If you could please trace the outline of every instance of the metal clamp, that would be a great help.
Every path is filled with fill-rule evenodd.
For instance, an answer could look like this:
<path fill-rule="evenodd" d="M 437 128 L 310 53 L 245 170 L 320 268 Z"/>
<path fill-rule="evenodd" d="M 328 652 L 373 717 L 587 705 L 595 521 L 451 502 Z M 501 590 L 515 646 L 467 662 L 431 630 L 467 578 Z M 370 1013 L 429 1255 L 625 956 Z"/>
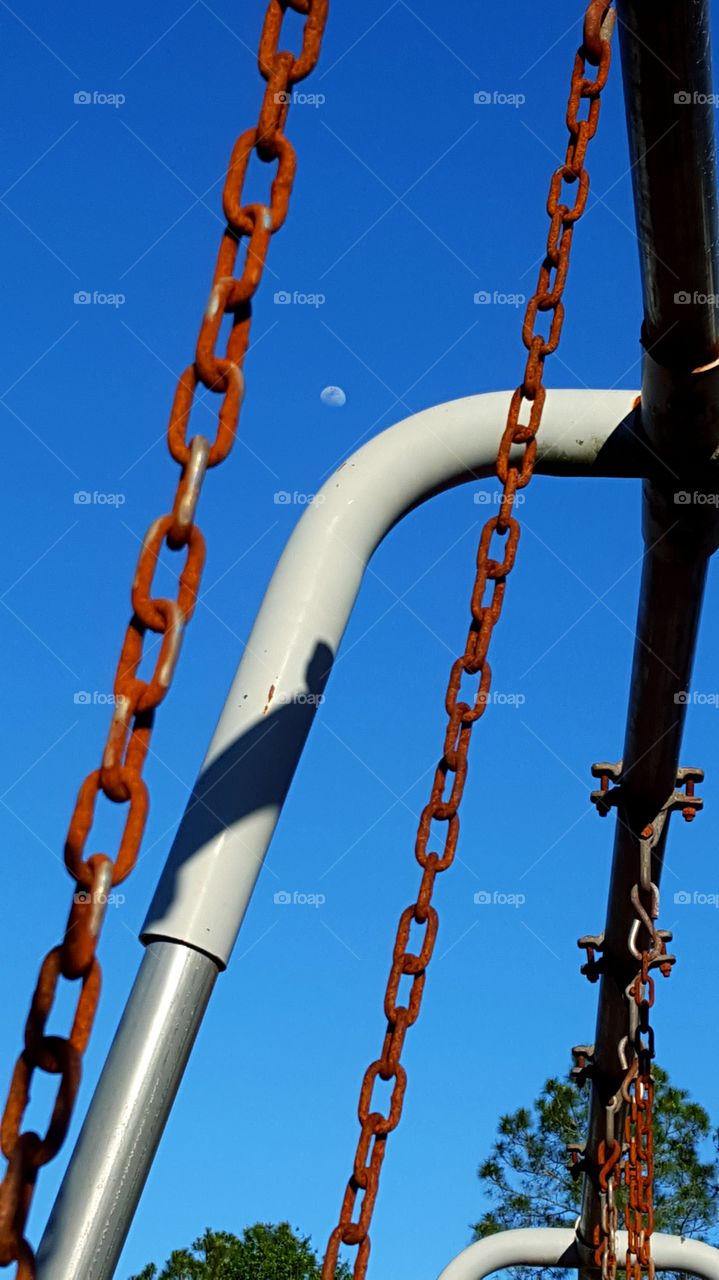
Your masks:
<path fill-rule="evenodd" d="M 587 959 L 580 971 L 593 983 L 597 982 L 603 971 L 603 955 L 597 956 L 597 952 L 602 952 L 604 943 L 604 932 L 596 935 L 585 935 L 579 938 L 577 944 L 580 949 L 587 950 Z"/>
<path fill-rule="evenodd" d="M 704 770 L 694 767 L 680 767 L 677 771 L 675 788 L 650 826 L 656 842 L 668 814 L 676 810 L 681 811 L 685 821 L 690 822 L 703 807 L 703 800 L 695 795 L 695 785 L 702 782 L 704 778 Z M 623 786 L 622 778 L 623 760 L 613 762 L 598 762 L 591 766 L 592 777 L 600 779 L 600 789 L 590 792 L 590 799 L 602 817 L 606 817 L 612 807 L 616 807 L 621 802 Z M 610 780 L 617 784 L 610 788 Z"/>
<path fill-rule="evenodd" d="M 592 1075 L 594 1068 L 594 1055 L 595 1045 L 580 1045 L 572 1047 L 571 1052 L 575 1064 L 570 1071 L 570 1078 L 580 1089 Z M 576 1144 L 569 1144 L 568 1150 L 572 1149 Z"/>

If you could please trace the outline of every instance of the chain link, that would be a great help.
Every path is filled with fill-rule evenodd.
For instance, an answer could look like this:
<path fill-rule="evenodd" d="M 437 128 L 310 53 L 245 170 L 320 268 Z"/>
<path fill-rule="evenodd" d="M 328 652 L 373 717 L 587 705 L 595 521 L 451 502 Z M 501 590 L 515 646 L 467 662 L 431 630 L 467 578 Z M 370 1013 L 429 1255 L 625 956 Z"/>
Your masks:
<path fill-rule="evenodd" d="M 368 1067 L 361 1085 L 358 1111 L 360 1134 L 338 1221 L 330 1236 L 322 1268 L 322 1280 L 334 1280 L 341 1244 L 356 1247 L 353 1278 L 365 1280 L 370 1250 L 370 1228 L 388 1136 L 399 1124 L 407 1080 L 400 1058 L 407 1030 L 416 1022 L 438 930 L 438 915 L 431 903 L 436 877 L 453 863 L 459 835 L 459 808 L 467 776 L 469 745 L 473 727 L 486 710 L 491 679 L 488 651 L 493 632 L 501 615 L 507 577 L 513 568 L 521 529 L 512 512 L 516 492 L 530 483 L 537 451 L 536 439 L 546 396 L 543 380 L 544 359 L 558 347 L 564 318 L 562 298 L 566 282 L 574 227 L 585 210 L 590 181 L 584 166 L 587 145 L 597 130 L 601 92 L 608 78 L 613 10 L 592 0 L 586 18 L 591 37 L 599 38 L 598 57 L 583 45 L 575 55 L 567 117 L 570 138 L 565 161 L 552 176 L 547 207 L 551 225 L 536 292 L 528 303 L 521 337 L 528 352 L 523 381 L 513 394 L 497 458 L 497 474 L 503 488 L 499 513 L 485 524 L 479 543 L 471 602 L 471 622 L 464 651 L 451 668 L 445 703 L 448 719 L 442 757 L 436 770 L 429 801 L 422 811 L 414 851 L 423 873 L 416 901 L 404 910 L 400 919 L 384 1004 L 387 1028 L 380 1056 Z M 392 1086 L 387 1115 L 373 1107 L 373 1090 L 378 1079 Z M 472 702 L 461 696 L 463 677 L 479 678 Z M 548 335 L 535 332 L 540 313 L 551 313 Z M 412 924 L 425 931 L 415 950 L 408 949 Z M 441 853 L 428 850 L 440 823 L 447 829 L 440 839 Z M 400 983 L 405 976 L 412 978 L 405 1004 L 398 1002 Z M 574 184 L 578 185 L 573 204 L 565 203 L 563 189 Z M 587 61 L 599 66 L 595 80 L 586 77 Z M 589 100 L 588 118 L 578 119 L 582 101 Z M 526 404 L 530 421 L 519 422 Z"/>
<path fill-rule="evenodd" d="M 653 1280 L 655 1270 L 651 1250 L 651 1238 L 654 1227 L 653 1191 L 654 1178 L 653 1121 L 654 1086 L 651 1065 L 655 1054 L 653 1029 L 650 1022 L 650 1011 L 654 1004 L 655 986 L 651 971 L 658 967 L 664 976 L 669 976 L 675 958 L 667 954 L 666 945 L 672 935 L 655 927 L 659 912 L 659 892 L 651 877 L 652 851 L 662 827 L 657 823 L 644 828 L 640 840 L 640 877 L 630 893 L 636 916 L 629 933 L 629 949 L 639 964 L 639 971 L 626 993 L 630 1016 L 630 1039 L 635 1056 L 621 1091 L 626 1107 L 624 1127 L 625 1149 L 624 1177 L 627 1193 L 625 1216 L 628 1237 L 626 1259 L 626 1280 L 642 1280 L 643 1274 Z"/>
<path fill-rule="evenodd" d="M 168 448 L 182 470 L 170 512 L 154 521 L 143 540 L 132 588 L 132 616 L 124 637 L 114 683 L 115 706 L 100 767 L 88 775 L 79 789 L 65 845 L 65 865 L 76 886 L 63 940 L 43 960 L 26 1025 L 24 1047 L 14 1069 L 0 1129 L 0 1145 L 8 1164 L 0 1190 L 0 1267 L 17 1262 L 16 1280 L 31 1280 L 35 1275 L 35 1256 L 24 1235 L 38 1170 L 56 1155 L 68 1132 L 81 1076 L 81 1061 L 92 1029 L 100 991 L 100 965 L 95 955 L 108 893 L 129 875 L 136 863 L 148 813 L 149 795 L 141 774 L 150 743 L 155 711 L 170 688 L 184 630 L 195 609 L 205 554 L 204 537 L 193 522 L 205 472 L 226 459 L 235 439 L 243 392 L 242 368 L 249 341 L 252 299 L 261 281 L 269 240 L 286 219 L 296 166 L 295 151 L 283 132 L 294 84 L 309 74 L 317 63 L 330 0 L 269 0 L 260 41 L 258 67 L 267 84 L 257 126 L 242 133 L 231 150 L 222 204 L 228 225 L 222 237 L 209 300 L 199 331 L 194 361 L 180 375 L 168 424 Z M 129 807 L 115 860 L 98 852 L 84 859 L 99 794 Z M 45 1136 L 20 1130 L 36 1070 L 60 1077 L 51 1117 Z M 187 435 L 195 392 L 199 384 L 222 396 L 214 441 Z M 80 983 L 75 1015 L 69 1037 L 44 1034 L 60 978 Z M 163 545 L 186 554 L 174 601 L 152 596 L 152 583 Z M 276 165 L 268 205 L 243 203 L 243 190 L 251 154 Z M 300 56 L 278 50 L 283 23 L 288 8 L 304 18 Z M 152 676 L 146 680 L 137 675 L 146 650 L 159 649 Z M 215 354 L 224 316 L 231 318 L 224 357 Z M 246 240 L 240 277 L 234 276 L 241 240 Z M 148 634 L 159 637 L 146 645 Z"/>
<path fill-rule="evenodd" d="M 614 1194 L 622 1181 L 626 1189 L 625 1222 L 627 1230 L 626 1273 L 628 1280 L 654 1280 L 654 1264 L 651 1252 L 651 1238 L 654 1227 L 653 1195 L 654 1173 L 653 1142 L 653 1115 L 654 1087 L 651 1064 L 655 1055 L 654 1035 L 649 1016 L 655 1000 L 655 986 L 651 971 L 657 968 L 667 977 L 676 958 L 666 953 L 671 933 L 656 928 L 659 911 L 659 891 L 651 879 L 652 850 L 661 833 L 666 816 L 663 812 L 655 823 L 644 828 L 639 838 L 639 879 L 630 892 L 634 915 L 627 939 L 628 950 L 640 967 L 625 991 L 629 1030 L 618 1044 L 618 1055 L 625 1075 L 619 1090 L 606 1109 L 606 1135 L 597 1150 L 601 1218 L 594 1231 L 594 1260 L 604 1280 L 615 1280 L 617 1269 L 616 1236 L 619 1218 Z M 617 1117 L 624 1111 L 622 1142 L 615 1134 Z"/>

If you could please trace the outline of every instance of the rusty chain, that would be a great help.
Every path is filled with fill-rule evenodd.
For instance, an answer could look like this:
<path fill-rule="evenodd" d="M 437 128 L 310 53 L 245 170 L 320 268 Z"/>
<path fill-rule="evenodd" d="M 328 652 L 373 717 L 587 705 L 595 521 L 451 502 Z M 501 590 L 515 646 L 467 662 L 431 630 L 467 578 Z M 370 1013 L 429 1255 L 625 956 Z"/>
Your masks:
<path fill-rule="evenodd" d="M 184 629 L 196 606 L 205 553 L 204 539 L 194 520 L 205 471 L 224 461 L 233 446 L 243 393 L 242 367 L 249 343 L 252 299 L 260 283 L 270 238 L 285 222 L 295 173 L 296 153 L 283 132 L 294 86 L 317 65 L 330 0 L 269 0 L 260 39 L 258 65 L 266 87 L 257 125 L 240 135 L 232 150 L 222 198 L 227 225 L 221 241 L 209 301 L 201 324 L 194 360 L 179 377 L 168 426 L 168 448 L 181 471 L 171 511 L 155 520 L 144 537 L 131 591 L 132 616 L 124 637 L 114 683 L 115 707 L 101 763 L 82 783 L 71 818 L 65 848 L 65 864 L 76 886 L 63 940 L 43 960 L 25 1029 L 24 1046 L 15 1066 L 0 1129 L 0 1143 L 8 1164 L 0 1190 L 0 1267 L 17 1262 L 16 1280 L 33 1280 L 35 1257 L 24 1233 L 38 1171 L 56 1155 L 67 1134 L 80 1081 L 82 1057 L 89 1039 L 99 998 L 101 973 L 96 951 L 108 894 L 130 874 L 137 860 L 150 800 L 141 772 L 149 748 L 155 710 L 169 691 Z M 129 809 L 115 860 L 102 853 L 85 854 L 99 794 Z M 44 1137 L 21 1128 L 34 1072 L 38 1070 L 60 1076 L 50 1123 Z M 68 1037 L 44 1034 L 60 978 L 80 983 L 73 1025 Z M 222 396 L 214 442 L 187 432 L 197 384 Z M 175 600 L 152 597 L 152 583 L 163 542 L 171 551 L 186 553 Z M 269 204 L 243 203 L 243 186 L 252 153 L 265 163 L 276 162 Z M 299 57 L 278 48 L 287 9 L 305 18 Z M 138 677 L 148 631 L 160 637 L 155 670 L 148 681 Z M 224 357 L 214 354 L 225 315 L 232 319 Z M 239 278 L 233 274 L 242 238 L 247 244 Z"/>
<path fill-rule="evenodd" d="M 369 1065 L 361 1085 L 358 1109 L 360 1134 L 338 1221 L 329 1238 L 322 1270 L 322 1280 L 334 1280 L 341 1244 L 357 1248 L 353 1271 L 354 1280 L 365 1278 L 370 1252 L 370 1228 L 388 1136 L 399 1124 L 408 1077 L 400 1060 L 406 1033 L 418 1018 L 428 967 L 437 937 L 438 913 L 431 903 L 436 877 L 453 863 L 459 835 L 459 808 L 467 776 L 469 745 L 473 727 L 486 709 L 491 681 L 488 651 L 493 631 L 500 618 L 507 577 L 514 565 L 520 533 L 519 521 L 511 514 L 517 490 L 524 488 L 532 477 L 537 448 L 536 441 L 546 396 L 543 380 L 544 360 L 558 348 L 564 317 L 563 295 L 566 283 L 574 228 L 586 208 L 590 179 L 585 167 L 586 150 L 598 127 L 601 94 L 609 72 L 614 14 L 606 0 L 591 0 L 585 15 L 584 40 L 575 57 L 567 116 L 570 137 L 565 160 L 552 176 L 547 206 L 550 223 L 546 254 L 540 269 L 537 289 L 527 305 L 522 336 L 528 355 L 522 383 L 513 394 L 498 452 L 496 471 L 503 488 L 498 515 L 486 523 L 480 536 L 471 601 L 471 622 L 464 651 L 452 665 L 444 704 L 448 719 L 441 761 L 437 766 L 429 800 L 420 817 L 414 853 L 423 871 L 417 899 L 401 913 L 384 1003 L 387 1028 L 380 1056 Z M 373 1092 L 377 1079 L 392 1084 L 388 1115 L 372 1108 Z M 433 823 L 446 823 L 443 853 L 429 851 Z M 473 705 L 460 696 L 463 677 L 480 677 Z M 534 332 L 540 312 L 552 314 L 547 336 Z M 425 932 L 416 952 L 408 949 L 413 923 Z M 402 977 L 412 978 L 406 1003 L 398 1003 Z M 506 539 L 501 560 L 492 556 L 492 538 Z M 578 184 L 572 205 L 563 202 L 563 187 Z M 529 406 L 529 423 L 519 423 L 525 401 Z M 586 76 L 587 63 L 598 68 L 594 80 Z M 578 118 L 583 101 L 590 102 L 586 118 Z M 512 453 L 513 446 L 525 446 L 521 459 Z M 448 775 L 452 775 L 449 797 L 445 797 Z M 483 601 L 490 582 L 491 599 Z"/>
<path fill-rule="evenodd" d="M 654 1264 L 651 1251 L 651 1238 L 654 1227 L 653 1196 L 654 1170 L 653 1147 L 653 1113 L 654 1087 L 651 1064 L 655 1055 L 653 1030 L 650 1021 L 650 1011 L 654 1004 L 655 986 L 651 971 L 656 968 L 667 978 L 675 959 L 666 953 L 671 934 L 656 927 L 659 910 L 659 892 L 651 877 L 652 850 L 659 835 L 659 823 L 645 826 L 640 839 L 640 875 L 630 894 L 635 913 L 628 940 L 629 951 L 639 964 L 639 971 L 625 993 L 630 1014 L 629 1038 L 634 1055 L 621 1089 L 625 1110 L 624 1133 L 625 1156 L 623 1172 L 627 1195 L 625 1217 L 628 1236 L 626 1259 L 626 1280 L 641 1280 L 645 1272 L 649 1280 L 654 1279 Z"/>
<path fill-rule="evenodd" d="M 627 1231 L 626 1274 L 629 1280 L 655 1279 L 650 1240 L 654 1229 L 653 1198 L 654 1169 L 653 1148 L 653 1113 L 654 1087 L 651 1064 L 655 1054 L 654 1035 L 649 1016 L 655 999 L 654 968 L 668 977 L 676 958 L 666 952 L 672 933 L 655 927 L 659 912 L 659 890 L 651 879 L 652 850 L 660 836 L 670 805 L 680 802 L 688 821 L 694 817 L 693 786 L 683 798 L 675 794 L 657 819 L 642 830 L 639 839 L 639 880 L 631 889 L 632 920 L 627 940 L 627 950 L 640 967 L 624 991 L 629 1031 L 617 1043 L 617 1056 L 624 1074 L 620 1087 L 605 1107 L 605 1133 L 598 1145 L 596 1166 L 600 1211 L 593 1238 L 593 1260 L 604 1280 L 615 1280 L 617 1270 L 618 1188 L 623 1184 L 626 1190 L 624 1214 Z M 605 958 L 597 959 L 594 951 L 603 949 L 604 935 L 579 939 L 589 956 L 583 970 L 593 982 L 606 968 Z M 606 786 L 594 797 L 606 794 Z M 573 1052 L 584 1052 L 583 1045 Z"/>

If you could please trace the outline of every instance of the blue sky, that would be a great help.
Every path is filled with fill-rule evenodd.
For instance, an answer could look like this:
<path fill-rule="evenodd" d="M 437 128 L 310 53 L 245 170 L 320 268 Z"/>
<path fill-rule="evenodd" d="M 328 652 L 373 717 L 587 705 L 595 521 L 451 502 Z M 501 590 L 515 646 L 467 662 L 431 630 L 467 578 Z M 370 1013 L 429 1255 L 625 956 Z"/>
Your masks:
<path fill-rule="evenodd" d="M 3 295 L 7 318 L 0 381 L 6 446 L 2 607 L 4 927 L 2 1089 L 9 1079 L 40 958 L 61 934 L 71 890 L 60 857 L 76 788 L 99 759 L 138 542 L 151 519 L 167 508 L 177 474 L 162 440 L 176 375 L 191 358 L 220 234 L 220 190 L 233 139 L 256 121 L 262 91 L 254 60 L 263 9 L 222 0 L 63 9 L 1 3 Z M 273 501 L 277 490 L 309 492 L 363 440 L 415 410 L 475 392 L 514 387 L 524 366 L 517 307 L 474 304 L 474 293 L 530 294 L 545 240 L 548 177 L 567 145 L 563 111 L 583 5 L 438 6 L 427 0 L 374 0 L 332 9 L 320 69 L 303 88 L 325 100 L 292 106 L 287 131 L 298 151 L 298 175 L 287 225 L 274 240 L 255 314 L 240 438 L 230 461 L 208 477 L 198 519 L 208 539 L 207 594 L 187 635 L 176 683 L 160 714 L 146 773 L 153 800 L 143 854 L 122 907 L 109 912 L 100 951 L 106 979 L 74 1124 L 75 1137 L 141 956 L 137 932 L 266 584 L 300 509 Z M 382 1045 L 382 998 L 396 919 L 417 888 L 413 834 L 444 732 L 443 698 L 449 664 L 465 634 L 475 546 L 484 511 L 467 485 L 417 511 L 392 533 L 373 560 L 276 836 L 230 968 L 220 980 L 119 1268 L 122 1278 L 211 1226 L 236 1231 L 257 1220 L 290 1219 L 321 1247 L 336 1217 L 357 1136 L 356 1097 L 363 1070 Z M 642 550 L 638 482 L 536 479 L 521 512 L 525 530 L 494 651 L 494 686 L 525 701 L 491 707 L 475 737 L 459 861 L 438 886 L 441 930 L 421 1016 L 405 1047 L 409 1084 L 402 1127 L 390 1140 L 372 1238 L 374 1280 L 430 1280 L 465 1243 L 482 1206 L 475 1174 L 501 1111 L 532 1100 L 547 1075 L 567 1069 L 570 1045 L 592 1039 L 596 993 L 580 975 L 576 937 L 603 925 L 613 819 L 601 823 L 588 802 L 591 761 L 620 756 Z M 697 661 L 683 762 L 707 767 L 706 810 L 691 827 L 673 821 L 661 923 L 674 928 L 679 964 L 659 992 L 655 1020 L 660 1061 L 719 1117 L 709 1063 L 719 1032 L 699 1011 L 715 962 L 712 905 L 674 906 L 673 893 L 717 894 L 716 847 L 717 607 L 712 574 Z M 549 387 L 638 387 L 641 303 L 618 63 L 590 158 L 592 194 L 575 242 L 563 345 L 546 373 Z M 30 1222 L 38 1241 L 70 1148 L 42 1173 Z M 322 910 L 275 907 L 276 876 L 290 890 L 325 894 Z M 479 890 L 524 895 L 522 907 L 474 905 Z M 99 815 L 96 848 L 113 847 L 120 814 Z M 275 304 L 277 290 L 324 296 L 321 306 Z M 38 1081 L 29 1117 L 40 1127 L 52 1094 Z M 121 304 L 74 302 L 79 291 L 124 297 Z M 122 104 L 74 102 L 75 94 L 123 95 Z M 328 384 L 346 392 L 341 410 L 319 400 Z M 115 502 L 76 504 L 77 491 L 121 496 Z M 71 1004 L 63 995 L 52 1027 L 62 1028 Z M 257 199 L 267 174 L 254 171 Z M 81 689 L 101 695 L 78 705 Z"/>

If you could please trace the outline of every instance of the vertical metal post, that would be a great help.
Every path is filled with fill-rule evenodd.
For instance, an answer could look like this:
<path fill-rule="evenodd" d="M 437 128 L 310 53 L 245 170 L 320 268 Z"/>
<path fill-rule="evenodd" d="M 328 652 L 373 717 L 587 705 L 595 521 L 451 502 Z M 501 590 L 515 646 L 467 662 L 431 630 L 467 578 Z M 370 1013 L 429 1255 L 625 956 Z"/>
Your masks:
<path fill-rule="evenodd" d="M 712 89 L 709 0 L 617 0 L 618 24 L 644 302 L 644 344 L 658 363 L 695 368 L 714 359 L 719 351 L 719 273 L 717 269 L 717 207 L 715 111 Z"/>
<path fill-rule="evenodd" d="M 113 1276 L 127 1233 L 219 971 L 216 962 L 196 950 L 173 943 L 154 942 L 148 946 L 106 1064 L 38 1252 L 37 1275 L 42 1280 L 95 1280 Z M 69 1231 L 61 1207 L 75 1205 L 74 1230 Z"/>
<path fill-rule="evenodd" d="M 620 1088 L 625 1072 L 618 1055 L 618 1042 L 629 1031 L 625 989 L 637 971 L 627 940 L 634 915 L 629 894 L 638 877 L 640 831 L 654 820 L 675 787 L 684 718 L 709 557 L 719 544 L 717 517 L 719 424 L 719 371 L 715 363 L 719 349 L 716 167 L 707 0 L 617 0 L 624 84 L 645 310 L 642 339 L 645 347 L 641 423 L 653 462 L 643 488 L 644 560 L 623 759 L 622 791 L 617 819 L 597 1019 L 587 1157 L 579 1235 L 588 1251 L 601 1218 L 596 1152 L 605 1132 L 605 1108 Z M 668 823 L 653 853 L 652 878 L 659 885 Z"/>

